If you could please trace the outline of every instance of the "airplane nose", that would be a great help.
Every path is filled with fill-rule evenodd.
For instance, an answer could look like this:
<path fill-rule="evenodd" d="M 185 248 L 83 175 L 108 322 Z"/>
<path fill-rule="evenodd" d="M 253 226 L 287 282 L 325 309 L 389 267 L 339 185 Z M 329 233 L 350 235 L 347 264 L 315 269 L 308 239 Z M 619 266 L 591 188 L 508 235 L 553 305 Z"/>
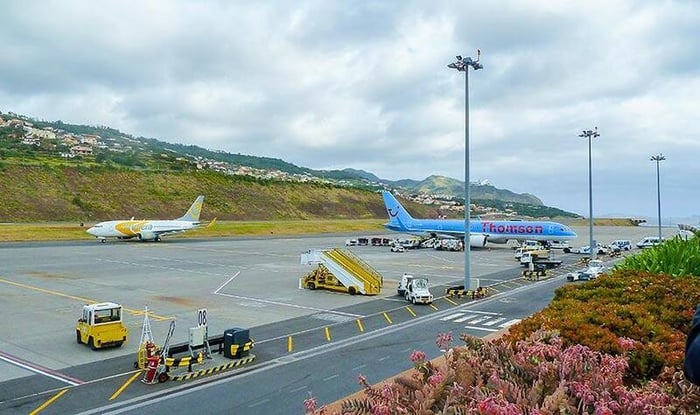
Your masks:
<path fill-rule="evenodd" d="M 89 228 L 86 232 L 94 236 L 96 236 L 96 231 L 94 227 L 90 227 L 92 228 Z"/>

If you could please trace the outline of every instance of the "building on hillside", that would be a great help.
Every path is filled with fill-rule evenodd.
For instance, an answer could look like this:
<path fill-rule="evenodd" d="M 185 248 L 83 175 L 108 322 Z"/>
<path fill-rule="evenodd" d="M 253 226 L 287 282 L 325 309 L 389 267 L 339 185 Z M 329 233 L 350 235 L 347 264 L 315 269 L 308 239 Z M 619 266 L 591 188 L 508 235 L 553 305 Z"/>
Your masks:
<path fill-rule="evenodd" d="M 45 139 L 52 139 L 52 140 L 56 138 L 56 134 L 53 132 L 48 130 L 29 127 L 25 126 L 24 129 L 27 133 L 29 135 L 36 138 Z"/>
<path fill-rule="evenodd" d="M 69 134 L 62 136 L 62 138 L 63 142 L 67 145 L 70 146 L 74 146 L 79 144 L 80 142 L 77 138 Z"/>
<path fill-rule="evenodd" d="M 70 150 L 72 154 L 77 155 L 92 155 L 93 153 L 92 148 L 88 146 L 72 146 Z"/>
<path fill-rule="evenodd" d="M 93 146 L 97 145 L 101 137 L 97 135 L 84 134 L 81 139 L 81 143 L 86 144 Z"/>

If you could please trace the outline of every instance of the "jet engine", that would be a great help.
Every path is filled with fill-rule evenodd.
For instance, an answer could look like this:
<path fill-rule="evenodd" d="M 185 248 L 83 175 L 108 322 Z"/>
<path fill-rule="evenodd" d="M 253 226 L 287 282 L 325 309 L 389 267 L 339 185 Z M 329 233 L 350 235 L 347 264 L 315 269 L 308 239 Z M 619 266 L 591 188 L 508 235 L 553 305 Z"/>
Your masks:
<path fill-rule="evenodd" d="M 141 232 L 137 234 L 137 238 L 142 241 L 156 240 L 156 241 L 160 239 L 156 233 L 152 231 L 141 231 Z"/>
<path fill-rule="evenodd" d="M 470 247 L 483 247 L 486 245 L 487 239 L 487 235 L 481 234 L 470 234 Z"/>

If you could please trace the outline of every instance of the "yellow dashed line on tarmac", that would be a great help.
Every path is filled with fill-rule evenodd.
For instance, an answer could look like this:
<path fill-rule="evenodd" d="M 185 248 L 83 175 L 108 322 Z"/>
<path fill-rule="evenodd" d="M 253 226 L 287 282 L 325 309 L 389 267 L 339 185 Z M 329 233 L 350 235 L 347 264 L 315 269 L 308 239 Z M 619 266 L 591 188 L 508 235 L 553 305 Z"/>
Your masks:
<path fill-rule="evenodd" d="M 67 389 L 63 389 L 36 409 L 29 413 L 29 415 L 35 415 L 39 413 L 45 409 L 50 405 L 53 403 L 69 390 Z"/>
<path fill-rule="evenodd" d="M 21 283 L 0 278 L 0 282 L 26 289 L 73 300 L 86 304 L 93 303 L 99 303 L 100 301 L 95 300 L 54 291 Z M 149 311 L 149 317 L 159 321 L 167 320 L 171 320 L 172 317 L 159 316 Z M 136 316 L 143 315 L 145 311 L 126 308 L 123 309 L 130 314 Z"/>
<path fill-rule="evenodd" d="M 457 303 L 446 297 L 443 297 L 444 300 L 456 306 L 458 305 Z"/>
<path fill-rule="evenodd" d="M 364 332 L 364 329 L 362 323 L 360 319 L 358 319 L 356 320 L 358 327 L 358 328 L 360 332 Z"/>
<path fill-rule="evenodd" d="M 389 324 L 393 324 L 393 323 L 389 316 L 386 312 L 383 312 L 383 315 Z"/>
<path fill-rule="evenodd" d="M 329 327 L 325 327 L 325 333 L 326 339 L 327 341 L 331 341 L 331 338 L 330 331 Z"/>
<path fill-rule="evenodd" d="M 405 308 L 409 313 L 410 314 L 414 317 L 416 317 L 416 314 L 410 307 L 406 306 Z"/>
<path fill-rule="evenodd" d="M 431 303 L 432 304 L 429 304 L 430 307 L 437 311 L 439 311 L 439 310 L 436 306 Z"/>
<path fill-rule="evenodd" d="M 133 375 L 119 388 L 115 391 L 109 399 L 109 400 L 113 400 L 119 396 L 142 372 L 138 371 Z"/>
<path fill-rule="evenodd" d="M 287 347 L 288 353 L 291 353 L 293 349 L 293 341 L 292 336 L 289 336 L 287 340 Z"/>

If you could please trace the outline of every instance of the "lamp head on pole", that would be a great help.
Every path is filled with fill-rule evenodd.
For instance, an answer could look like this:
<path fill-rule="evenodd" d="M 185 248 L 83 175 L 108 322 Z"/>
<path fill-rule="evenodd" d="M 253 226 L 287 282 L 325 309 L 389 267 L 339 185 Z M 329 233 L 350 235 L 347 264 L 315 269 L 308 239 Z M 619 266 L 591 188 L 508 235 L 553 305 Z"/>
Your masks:
<path fill-rule="evenodd" d="M 656 161 L 657 163 L 660 161 L 666 160 L 665 156 L 662 156 L 664 155 L 660 153 L 660 154 L 653 156 L 649 159 L 652 161 Z"/>
<path fill-rule="evenodd" d="M 589 138 L 594 137 L 599 137 L 600 135 L 598 132 L 597 127 L 597 125 L 594 130 L 583 130 L 581 134 L 577 135 L 580 137 L 585 137 Z"/>
<path fill-rule="evenodd" d="M 472 66 L 473 70 L 483 69 L 483 65 L 479 63 L 481 51 L 480 49 L 477 49 L 477 59 L 473 61 L 471 57 L 462 57 L 461 55 L 457 55 L 456 58 L 457 61 L 447 65 L 451 69 L 456 69 L 459 71 L 466 71 L 468 66 Z"/>

